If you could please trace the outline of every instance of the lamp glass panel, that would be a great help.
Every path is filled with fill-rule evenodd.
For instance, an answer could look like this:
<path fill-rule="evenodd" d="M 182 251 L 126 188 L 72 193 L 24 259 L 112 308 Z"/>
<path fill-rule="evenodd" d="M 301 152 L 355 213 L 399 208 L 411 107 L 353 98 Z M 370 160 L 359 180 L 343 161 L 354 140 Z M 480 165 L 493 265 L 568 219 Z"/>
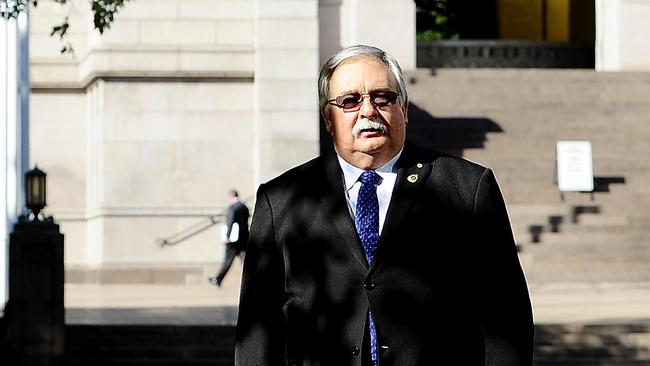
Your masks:
<path fill-rule="evenodd" d="M 32 176 L 28 177 L 27 182 L 27 204 L 31 206 L 39 206 L 43 207 L 45 204 L 45 181 L 44 176 L 37 175 L 39 176 Z"/>

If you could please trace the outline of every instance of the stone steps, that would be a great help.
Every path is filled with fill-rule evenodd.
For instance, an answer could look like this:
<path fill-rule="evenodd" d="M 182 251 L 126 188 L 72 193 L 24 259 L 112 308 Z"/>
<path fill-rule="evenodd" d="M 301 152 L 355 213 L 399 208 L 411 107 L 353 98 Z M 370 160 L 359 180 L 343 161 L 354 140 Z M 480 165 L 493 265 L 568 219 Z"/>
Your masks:
<path fill-rule="evenodd" d="M 581 243 L 598 244 L 602 242 L 614 244 L 621 242 L 639 241 L 643 239 L 637 232 L 632 231 L 628 225 L 615 224 L 595 225 L 589 225 L 566 223 L 561 223 L 553 225 L 548 223 L 544 225 L 538 225 L 534 224 L 513 226 L 513 230 L 517 243 L 522 244 L 546 244 L 553 245 L 557 244 L 568 245 L 575 243 Z M 533 226 L 542 226 L 542 229 L 530 228 Z M 635 233 L 630 235 L 630 231 Z"/>
<path fill-rule="evenodd" d="M 650 268 L 648 268 L 647 262 L 617 262 L 607 259 L 599 261 L 592 261 L 588 262 L 583 260 L 550 262 L 552 261 L 541 262 L 524 254 L 522 257 L 522 265 L 528 282 L 534 284 L 546 284 L 571 282 L 576 283 L 590 283 L 594 284 L 601 283 L 628 282 L 641 282 L 650 281 Z"/>
<path fill-rule="evenodd" d="M 650 365 L 650 327 L 644 323 L 638 324 L 601 324 L 592 325 L 570 324 L 566 325 L 552 324 L 537 325 L 535 329 L 535 348 L 533 365 L 538 366 L 607 366 L 611 365 L 624 366 Z"/>
<path fill-rule="evenodd" d="M 486 155 L 507 156 L 515 151 L 537 151 L 545 156 L 555 156 L 555 148 L 557 140 L 588 140 L 592 141 L 594 160 L 606 157 L 634 161 L 636 157 L 628 155 L 620 155 L 623 149 L 630 148 L 640 151 L 647 151 L 650 147 L 642 141 L 630 141 L 629 134 L 635 134 L 637 137 L 644 138 L 650 137 L 650 134 L 642 133 L 631 131 L 627 131 L 623 134 L 628 134 L 628 137 L 618 137 L 615 135 L 616 131 L 603 131 L 602 134 L 578 133 L 558 133 L 540 132 L 538 136 L 534 135 L 529 131 L 510 131 L 512 130 L 501 133 L 489 133 L 484 136 L 484 144 L 487 149 L 481 152 Z M 525 159 L 525 156 L 521 156 L 520 159 Z M 534 160 L 529 158 L 529 162 Z M 515 155 L 510 157 L 517 158 Z"/>
<path fill-rule="evenodd" d="M 649 278 L 648 272 L 639 261 L 648 257 L 645 248 L 650 241 L 650 174 L 650 139 L 650 73 L 599 73 L 592 70 L 482 69 L 422 69 L 409 73 L 409 99 L 414 107 L 409 126 L 420 141 L 428 146 L 448 151 L 493 168 L 507 203 L 516 239 L 537 281 L 559 281 L 564 278 L 590 282 L 613 278 L 634 280 L 634 272 L 641 278 Z M 559 192 L 555 181 L 555 143 L 563 139 L 584 139 L 592 141 L 594 174 L 597 179 L 597 191 L 593 193 Z M 535 237 L 530 228 L 538 231 L 539 243 L 532 243 Z"/>
<path fill-rule="evenodd" d="M 71 366 L 91 365 L 114 366 L 138 365 L 146 366 L 161 365 L 224 366 L 233 364 L 234 326 L 179 326 L 144 325 L 136 326 L 99 325 L 68 325 L 66 331 L 67 338 L 64 365 Z M 650 326 L 644 323 L 637 324 L 536 324 L 535 329 L 534 366 L 613 365 L 647 365 L 650 361 Z"/>
<path fill-rule="evenodd" d="M 234 326 L 142 325 L 66 325 L 65 365 L 70 366 L 105 365 L 117 366 L 138 365 L 197 365 L 229 366 L 233 365 L 234 338 Z"/>
<path fill-rule="evenodd" d="M 602 228 L 609 229 L 609 226 L 617 226 L 628 225 L 630 222 L 628 215 L 624 214 L 611 214 L 607 215 L 582 215 L 578 217 L 578 223 L 583 227 L 585 227 L 589 230 L 598 230 Z"/>
<path fill-rule="evenodd" d="M 562 227 L 559 232 L 546 232 L 542 234 L 542 243 L 547 244 L 560 244 L 564 245 L 579 244 L 598 244 L 605 243 L 613 245 L 617 243 L 634 242 L 640 240 L 638 233 L 630 231 L 627 226 L 616 226 L 604 231 L 596 231 L 589 228 L 582 229 L 577 227 L 572 230 L 562 230 Z"/>
<path fill-rule="evenodd" d="M 176 284 L 188 284 L 205 283 L 207 277 L 214 274 L 217 268 L 215 264 L 206 264 L 180 265 L 176 264 L 164 265 L 124 264 L 116 265 L 106 264 L 100 267 L 66 265 L 65 272 L 65 281 L 69 284 L 141 284 L 145 283 Z"/>
<path fill-rule="evenodd" d="M 584 263 L 590 264 L 608 262 L 612 264 L 629 263 L 647 263 L 650 259 L 650 251 L 632 243 L 620 243 L 604 243 L 575 243 L 563 245 L 559 245 L 544 243 L 536 245 L 534 244 L 526 244 L 525 253 L 532 255 L 532 260 L 535 266 L 546 263 L 555 264 L 563 263 L 569 265 Z M 550 245 L 555 246 L 552 248 L 543 248 L 540 246 L 548 246 Z M 566 268 L 563 270 L 572 270 L 572 268 Z"/>

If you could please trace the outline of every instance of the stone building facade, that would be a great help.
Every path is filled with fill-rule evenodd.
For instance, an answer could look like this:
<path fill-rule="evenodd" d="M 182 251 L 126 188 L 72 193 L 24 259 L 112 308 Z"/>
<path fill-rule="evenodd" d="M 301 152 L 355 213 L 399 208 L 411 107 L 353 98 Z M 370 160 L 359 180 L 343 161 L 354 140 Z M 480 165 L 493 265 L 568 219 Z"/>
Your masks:
<path fill-rule="evenodd" d="M 174 246 L 160 248 L 158 241 L 185 230 L 225 209 L 225 193 L 235 186 L 250 205 L 258 184 L 319 153 L 319 129 L 316 81 L 319 64 L 341 47 L 361 43 L 377 45 L 394 54 L 406 70 L 415 68 L 415 6 L 413 0 L 134 0 L 121 10 L 110 30 L 101 35 L 92 29 L 92 18 L 86 1 L 78 0 L 65 7 L 43 0 L 30 14 L 31 95 L 30 100 L 30 166 L 37 164 L 48 173 L 48 214 L 54 215 L 66 237 L 65 261 L 68 269 L 135 268 L 189 266 L 214 266 L 221 261 L 218 226 L 211 227 Z M 596 0 L 596 68 L 603 71 L 650 70 L 650 45 L 646 40 L 650 2 L 638 0 Z M 52 26 L 66 17 L 70 20 L 70 39 L 75 54 L 60 54 L 61 43 L 49 35 Z M 10 145 L 3 145 L 2 158 L 8 165 Z M 1 179 L 3 196 L 8 197 L 7 175 Z"/>
<path fill-rule="evenodd" d="M 31 14 L 31 160 L 48 173 L 48 213 L 54 215 L 66 237 L 65 261 L 68 269 L 99 268 L 142 268 L 172 266 L 213 266 L 221 261 L 218 224 L 174 246 L 162 248 L 156 243 L 224 211 L 228 188 L 238 188 L 243 199 L 252 206 L 257 185 L 319 154 L 319 118 L 316 82 L 320 61 L 342 46 L 360 43 L 377 44 L 393 52 L 409 69 L 415 66 L 414 5 L 411 0 L 326 0 L 136 0 L 121 10 L 110 30 L 101 36 L 92 29 L 91 16 L 85 2 L 76 2 L 68 9 L 43 1 Z M 59 55 L 60 41 L 49 36 L 51 25 L 68 15 L 74 55 Z M 387 19 L 399 13 L 397 27 L 377 26 L 377 19 Z"/>

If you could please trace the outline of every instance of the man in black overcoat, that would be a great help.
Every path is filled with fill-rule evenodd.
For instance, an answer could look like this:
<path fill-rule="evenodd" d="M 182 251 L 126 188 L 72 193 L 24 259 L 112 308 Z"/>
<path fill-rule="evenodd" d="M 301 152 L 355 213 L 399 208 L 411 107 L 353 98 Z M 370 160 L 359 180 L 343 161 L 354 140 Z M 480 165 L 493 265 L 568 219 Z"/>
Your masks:
<path fill-rule="evenodd" d="M 521 269 L 505 204 L 492 170 L 466 160 L 413 146 L 405 140 L 407 122 L 408 96 L 402 72 L 396 61 L 382 50 L 367 46 L 352 46 L 337 53 L 322 66 L 319 79 L 319 97 L 322 114 L 333 139 L 335 154 L 320 156 L 259 186 L 243 275 L 236 339 L 235 365 L 386 366 L 484 365 L 497 366 L 531 365 L 533 337 L 532 313 L 526 282 Z"/>
<path fill-rule="evenodd" d="M 214 276 L 208 278 L 211 283 L 220 287 L 234 260 L 238 255 L 243 262 L 245 254 L 246 244 L 249 237 L 249 229 L 248 225 L 249 211 L 246 205 L 240 201 L 238 192 L 233 189 L 229 191 L 229 205 L 226 212 L 223 243 L 225 247 L 224 261 L 218 273 Z"/>

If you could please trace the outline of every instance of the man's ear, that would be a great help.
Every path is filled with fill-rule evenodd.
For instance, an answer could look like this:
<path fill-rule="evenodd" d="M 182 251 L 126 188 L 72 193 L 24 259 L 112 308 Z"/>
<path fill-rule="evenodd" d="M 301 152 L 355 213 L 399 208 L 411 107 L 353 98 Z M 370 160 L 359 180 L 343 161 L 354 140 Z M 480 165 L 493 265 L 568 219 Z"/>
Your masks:
<path fill-rule="evenodd" d="M 405 125 L 408 124 L 408 112 L 409 102 L 406 98 L 401 108 L 404 117 Z"/>
<path fill-rule="evenodd" d="M 332 127 L 331 122 L 329 118 L 329 114 L 325 107 L 321 109 L 321 114 L 325 123 L 326 130 L 331 134 L 332 134 Z"/>

